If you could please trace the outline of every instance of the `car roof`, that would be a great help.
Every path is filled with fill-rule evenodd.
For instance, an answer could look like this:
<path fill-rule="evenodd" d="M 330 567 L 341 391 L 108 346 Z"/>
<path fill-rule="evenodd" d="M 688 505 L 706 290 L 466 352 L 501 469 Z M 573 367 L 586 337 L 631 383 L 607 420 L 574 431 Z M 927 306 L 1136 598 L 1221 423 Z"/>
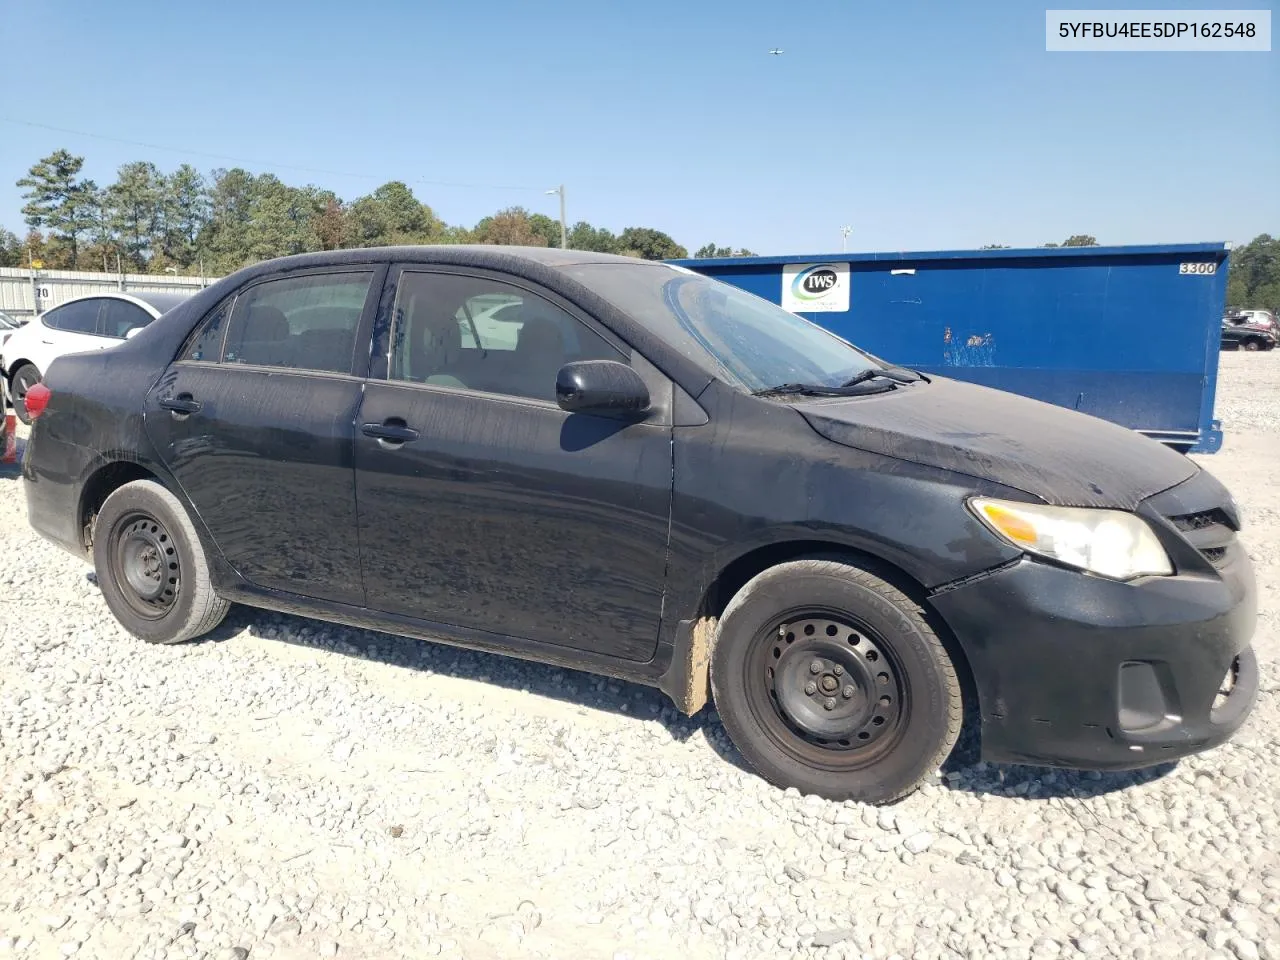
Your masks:
<path fill-rule="evenodd" d="M 474 266 L 500 268 L 515 259 L 536 263 L 553 268 L 592 263 L 610 263 L 643 264 L 649 262 L 638 258 L 609 254 L 558 248 L 476 244 L 435 244 L 362 248 L 299 254 L 266 262 L 279 268 L 318 267 L 356 263 L 403 261 L 457 265 L 464 262 Z"/>
<path fill-rule="evenodd" d="M 188 293 L 160 292 L 144 291 L 126 291 L 127 295 L 148 304 L 162 314 L 190 298 L 195 291 Z"/>

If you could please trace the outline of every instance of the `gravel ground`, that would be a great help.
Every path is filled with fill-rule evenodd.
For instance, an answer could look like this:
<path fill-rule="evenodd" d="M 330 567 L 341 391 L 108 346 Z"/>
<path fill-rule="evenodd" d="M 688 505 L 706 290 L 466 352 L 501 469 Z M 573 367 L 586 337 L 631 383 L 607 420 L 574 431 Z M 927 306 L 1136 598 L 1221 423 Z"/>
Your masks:
<path fill-rule="evenodd" d="M 973 763 L 971 737 L 938 780 L 890 809 L 833 803 L 776 790 L 745 771 L 712 713 L 682 719 L 657 692 L 557 669 L 239 608 L 212 639 L 178 648 L 148 647 L 117 628 L 85 567 L 28 531 L 20 483 L 0 476 L 0 953 L 29 957 L 629 957 L 1127 957 L 1280 957 L 1280 513 L 1271 497 L 1280 467 L 1280 352 L 1262 355 L 1224 354 L 1218 408 L 1228 435 L 1224 451 L 1204 460 L 1242 502 L 1262 593 L 1257 646 L 1264 686 L 1255 716 L 1232 744 L 1165 770 L 1108 776 Z"/>

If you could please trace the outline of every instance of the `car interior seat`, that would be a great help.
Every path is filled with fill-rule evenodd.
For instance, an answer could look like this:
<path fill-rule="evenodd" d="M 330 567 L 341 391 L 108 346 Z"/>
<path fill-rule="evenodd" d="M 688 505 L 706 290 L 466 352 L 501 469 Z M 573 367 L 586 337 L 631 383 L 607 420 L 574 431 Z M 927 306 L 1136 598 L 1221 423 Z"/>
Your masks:
<path fill-rule="evenodd" d="M 229 344 L 226 359 L 235 362 L 276 366 L 289 364 L 291 360 L 288 353 L 291 331 L 286 315 L 278 307 L 262 304 L 254 304 L 238 325 L 239 329 L 234 331 L 235 336 Z"/>
<path fill-rule="evenodd" d="M 415 311 L 408 339 L 409 374 L 406 378 L 417 382 L 456 387 L 466 387 L 465 383 L 456 376 L 462 352 L 461 334 L 457 320 L 453 315 L 434 315 L 428 310 L 419 309 Z"/>
<path fill-rule="evenodd" d="M 350 372 L 354 340 L 354 330 L 341 328 L 307 330 L 297 335 L 297 343 L 293 355 L 293 366 L 300 368 L 345 373 Z"/>
<path fill-rule="evenodd" d="M 522 322 L 515 350 L 514 382 L 511 389 L 519 395 L 541 400 L 554 400 L 557 373 L 567 360 L 560 319 L 538 301 L 526 300 L 520 315 Z"/>

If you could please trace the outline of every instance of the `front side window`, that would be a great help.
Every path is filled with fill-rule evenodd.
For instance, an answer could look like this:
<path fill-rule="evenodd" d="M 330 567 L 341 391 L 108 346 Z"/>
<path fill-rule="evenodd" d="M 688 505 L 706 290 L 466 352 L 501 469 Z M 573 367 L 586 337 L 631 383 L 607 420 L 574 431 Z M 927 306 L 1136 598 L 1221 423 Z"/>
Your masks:
<path fill-rule="evenodd" d="M 390 366 L 390 379 L 469 389 L 489 393 L 555 402 L 555 381 L 561 366 L 572 361 L 595 359 L 626 360 L 625 356 L 582 322 L 540 296 L 497 280 L 448 274 L 404 272 L 398 285 Z"/>
<path fill-rule="evenodd" d="M 124 300 L 109 299 L 104 301 L 99 319 L 99 332 L 104 336 L 115 338 L 124 338 L 131 329 L 145 327 L 151 322 L 152 316 L 136 304 Z"/>
<path fill-rule="evenodd" d="M 879 365 L 876 360 L 822 328 L 740 288 L 670 265 L 638 262 L 634 264 L 588 263 L 565 267 L 565 272 L 661 335 L 668 343 L 688 356 L 700 356 L 729 382 L 750 391 L 763 390 L 791 382 L 836 387 L 858 374 Z"/>
<path fill-rule="evenodd" d="M 238 294 L 228 313 L 224 305 L 214 310 L 184 355 L 188 359 L 271 366 L 350 374 L 356 334 L 374 274 L 370 271 L 311 275 L 261 282 Z"/>
<path fill-rule="evenodd" d="M 42 319 L 45 326 L 62 331 L 93 335 L 97 333 L 98 314 L 102 300 L 97 298 L 65 304 L 48 312 Z"/>

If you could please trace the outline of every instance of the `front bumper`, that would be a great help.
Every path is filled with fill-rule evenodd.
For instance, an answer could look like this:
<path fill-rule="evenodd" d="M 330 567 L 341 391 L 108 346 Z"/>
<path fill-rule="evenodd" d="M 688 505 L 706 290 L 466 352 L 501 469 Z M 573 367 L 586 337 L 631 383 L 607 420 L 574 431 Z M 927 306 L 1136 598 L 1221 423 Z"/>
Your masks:
<path fill-rule="evenodd" d="M 1028 559 L 933 596 L 933 604 L 953 630 L 968 657 L 980 701 L 984 760 L 1097 769 L 1132 769 L 1166 762 L 1216 746 L 1229 738 L 1247 718 L 1257 696 L 1257 664 L 1249 646 L 1256 620 L 1256 589 L 1251 565 L 1242 545 L 1234 540 L 1212 570 L 1120 583 Z M 1226 697 L 1218 694 L 1229 676 L 1232 689 Z"/>

